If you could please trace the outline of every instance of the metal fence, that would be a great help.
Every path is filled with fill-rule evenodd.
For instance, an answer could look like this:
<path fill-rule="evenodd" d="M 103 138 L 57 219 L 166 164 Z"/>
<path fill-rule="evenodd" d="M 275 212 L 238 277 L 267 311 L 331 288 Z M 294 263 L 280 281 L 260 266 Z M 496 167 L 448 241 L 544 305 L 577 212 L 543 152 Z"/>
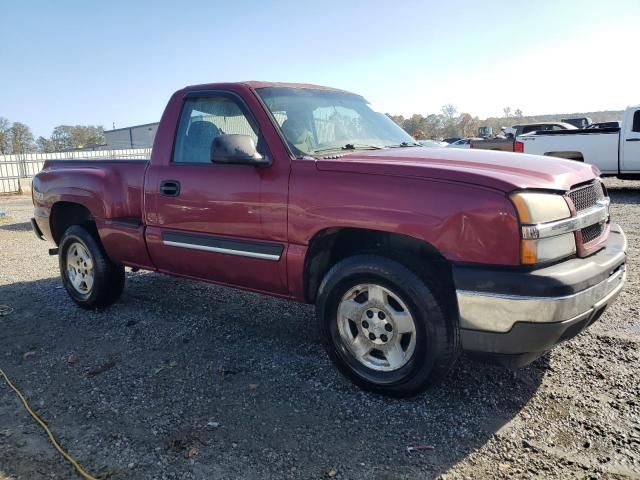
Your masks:
<path fill-rule="evenodd" d="M 51 153 L 33 154 L 0 155 L 0 193 L 18 193 L 21 191 L 20 184 L 20 179 L 29 179 L 41 170 L 46 160 L 95 160 L 97 161 L 109 159 L 149 159 L 151 154 L 151 148 L 140 148 L 138 149 L 127 149 L 107 150 L 60 152 Z"/>

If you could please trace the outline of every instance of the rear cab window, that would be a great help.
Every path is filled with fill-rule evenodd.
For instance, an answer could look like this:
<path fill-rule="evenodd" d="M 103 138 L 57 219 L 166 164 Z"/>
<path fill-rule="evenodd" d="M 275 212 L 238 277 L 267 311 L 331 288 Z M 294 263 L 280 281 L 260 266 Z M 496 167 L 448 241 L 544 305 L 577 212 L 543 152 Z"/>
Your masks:
<path fill-rule="evenodd" d="M 632 131 L 640 133 L 640 110 L 636 110 L 633 117 Z"/>

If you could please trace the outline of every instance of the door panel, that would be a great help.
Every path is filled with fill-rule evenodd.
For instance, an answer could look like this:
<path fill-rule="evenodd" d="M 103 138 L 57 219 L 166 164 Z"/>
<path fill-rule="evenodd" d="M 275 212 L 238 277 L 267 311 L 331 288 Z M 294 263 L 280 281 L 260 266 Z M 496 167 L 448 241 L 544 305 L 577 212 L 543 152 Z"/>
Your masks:
<path fill-rule="evenodd" d="M 177 135 L 184 137 L 177 138 L 173 161 L 166 165 L 152 165 L 147 174 L 147 191 L 155 192 L 147 196 L 147 240 L 152 259 L 161 271 L 252 289 L 277 293 L 286 293 L 286 265 L 283 252 L 286 248 L 286 220 L 289 160 L 273 158 L 271 167 L 244 165 L 212 164 L 209 157 L 211 144 L 216 135 L 233 133 L 250 134 L 261 144 L 260 133 L 240 100 L 232 96 L 217 94 L 212 96 L 185 102 Z M 269 155 L 269 149 L 263 142 L 260 148 L 263 155 Z"/>
<path fill-rule="evenodd" d="M 621 173 L 634 172 L 640 172 L 640 109 L 630 112 L 626 116 L 624 123 L 624 135 L 620 145 L 621 155 Z"/>

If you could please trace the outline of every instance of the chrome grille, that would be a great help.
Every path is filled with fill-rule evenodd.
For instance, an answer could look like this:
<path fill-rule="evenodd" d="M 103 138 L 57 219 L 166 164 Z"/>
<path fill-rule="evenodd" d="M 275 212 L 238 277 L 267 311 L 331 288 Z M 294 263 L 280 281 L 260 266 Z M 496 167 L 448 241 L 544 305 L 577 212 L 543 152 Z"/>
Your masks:
<path fill-rule="evenodd" d="M 573 203 L 577 213 L 590 209 L 597 206 L 598 202 L 606 198 L 606 193 L 600 180 L 595 180 L 590 183 L 576 187 L 569 191 L 568 196 Z M 582 245 L 587 244 L 601 238 L 605 230 L 605 223 L 601 222 L 586 226 L 580 230 L 582 238 Z"/>
<path fill-rule="evenodd" d="M 600 180 L 596 180 L 591 183 L 572 189 L 568 194 L 569 198 L 572 200 L 577 212 L 596 206 L 598 200 L 605 198 L 605 195 Z"/>
<path fill-rule="evenodd" d="M 598 223 L 581 229 L 582 239 L 584 244 L 588 243 L 598 238 L 602 233 L 604 229 L 604 223 Z"/>

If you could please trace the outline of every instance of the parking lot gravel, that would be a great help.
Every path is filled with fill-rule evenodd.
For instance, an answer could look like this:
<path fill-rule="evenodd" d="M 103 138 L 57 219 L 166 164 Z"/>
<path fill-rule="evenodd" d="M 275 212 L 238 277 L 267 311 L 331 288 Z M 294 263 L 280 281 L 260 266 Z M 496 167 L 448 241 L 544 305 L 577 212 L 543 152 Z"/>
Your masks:
<path fill-rule="evenodd" d="M 51 244 L 37 240 L 30 230 L 31 198 L 24 196 L 0 196 L 0 259 L 0 301 L 14 310 L 0 318 L 0 364 L 72 456 L 97 477 L 113 479 L 277 479 L 570 478 L 640 478 L 640 182 L 609 180 L 613 218 L 622 225 L 629 239 L 628 284 L 616 303 L 586 332 L 565 343 L 526 368 L 511 370 L 464 357 L 444 383 L 415 398 L 398 400 L 363 392 L 338 375 L 320 345 L 311 306 L 148 272 L 127 272 L 127 284 L 121 300 L 103 313 L 80 310 L 67 296 L 58 277 L 57 257 L 47 255 Z M 67 479 L 80 478 L 55 450 L 10 389 L 0 379 L 0 480 Z"/>

